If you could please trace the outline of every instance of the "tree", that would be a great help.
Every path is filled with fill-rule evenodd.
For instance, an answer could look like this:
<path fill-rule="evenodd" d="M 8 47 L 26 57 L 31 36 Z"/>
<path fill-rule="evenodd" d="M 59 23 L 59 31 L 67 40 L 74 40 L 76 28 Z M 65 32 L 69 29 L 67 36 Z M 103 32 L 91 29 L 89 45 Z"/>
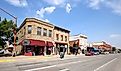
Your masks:
<path fill-rule="evenodd" d="M 5 18 L 4 20 L 0 22 L 0 48 L 2 46 L 3 49 L 5 44 L 5 39 L 2 38 L 3 36 L 7 38 L 7 39 L 11 39 L 9 38 L 12 37 L 11 33 L 12 33 L 14 28 L 15 30 L 17 26 L 16 26 L 12 20 L 8 20 Z"/>

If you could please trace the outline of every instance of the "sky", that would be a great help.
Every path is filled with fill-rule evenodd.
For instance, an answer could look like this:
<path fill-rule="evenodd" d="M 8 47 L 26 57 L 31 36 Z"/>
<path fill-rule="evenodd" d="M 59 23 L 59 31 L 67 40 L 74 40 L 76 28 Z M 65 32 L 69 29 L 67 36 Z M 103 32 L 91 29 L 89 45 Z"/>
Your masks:
<path fill-rule="evenodd" d="M 19 27 L 20 25 L 26 17 L 33 17 L 38 19 L 43 20 L 50 23 L 63 28 L 67 29 L 71 31 L 70 35 L 72 35 L 83 34 L 88 36 L 88 42 L 96 42 L 105 41 L 115 47 L 121 48 L 121 0 L 0 0 L 0 7 L 10 13 L 16 17 L 17 17 L 17 26 Z M 0 9 L 0 15 L 2 19 L 4 18 L 11 19 L 15 21 L 13 18 L 2 11 Z"/>

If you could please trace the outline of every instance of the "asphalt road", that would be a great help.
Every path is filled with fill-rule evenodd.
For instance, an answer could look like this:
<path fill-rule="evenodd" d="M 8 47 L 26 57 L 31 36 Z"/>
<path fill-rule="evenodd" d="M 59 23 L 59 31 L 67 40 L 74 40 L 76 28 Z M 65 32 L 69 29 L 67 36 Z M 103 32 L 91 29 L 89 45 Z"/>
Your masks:
<path fill-rule="evenodd" d="M 41 62 L 26 64 L 26 61 L 24 64 L 20 64 L 16 62 L 17 63 L 7 63 L 5 68 L 5 66 L 0 66 L 0 71 L 121 71 L 121 54 L 110 54 L 108 55 L 103 55 L 91 56 L 87 56 L 83 57 L 79 56 L 78 57 L 74 56 L 77 58 L 64 59 L 60 59 L 48 61 Z"/>

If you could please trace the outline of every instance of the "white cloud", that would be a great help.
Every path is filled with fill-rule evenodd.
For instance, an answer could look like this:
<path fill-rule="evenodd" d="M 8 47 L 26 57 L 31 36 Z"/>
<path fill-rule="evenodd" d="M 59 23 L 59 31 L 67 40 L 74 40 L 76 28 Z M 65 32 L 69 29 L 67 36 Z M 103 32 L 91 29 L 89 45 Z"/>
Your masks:
<path fill-rule="evenodd" d="M 116 47 L 120 47 L 121 49 L 121 34 L 112 34 L 108 36 L 110 37 L 106 39 L 108 40 L 107 41 L 110 43 L 112 43 L 110 44 Z"/>
<path fill-rule="evenodd" d="M 117 14 L 121 16 L 121 0 L 87 0 L 87 3 L 90 8 L 98 10 L 96 9 L 100 9 L 100 7 L 110 8 L 112 11 L 112 12 Z"/>
<path fill-rule="evenodd" d="M 108 37 L 113 38 L 121 38 L 121 35 L 119 34 L 112 34 Z"/>
<path fill-rule="evenodd" d="M 114 0 L 116 1 L 111 0 L 106 2 L 106 6 L 112 9 L 114 13 L 116 13 L 120 15 L 121 15 L 121 0 Z"/>
<path fill-rule="evenodd" d="M 66 8 L 66 12 L 69 13 L 70 13 L 70 12 L 72 9 L 71 5 L 68 3 L 67 2 Z"/>
<path fill-rule="evenodd" d="M 57 8 L 55 7 L 46 7 L 45 9 L 45 13 L 46 12 L 50 14 L 53 12 L 55 12 L 53 11 Z"/>
<path fill-rule="evenodd" d="M 66 0 L 43 0 L 46 2 L 52 5 L 60 5 L 64 3 L 65 3 Z"/>
<path fill-rule="evenodd" d="M 28 6 L 28 4 L 26 0 L 4 0 L 6 1 L 12 5 L 19 7 L 24 7 Z"/>
<path fill-rule="evenodd" d="M 94 9 L 99 9 L 100 7 L 101 2 L 105 1 L 103 0 L 88 0 L 87 2 L 89 5 L 88 6 Z"/>
<path fill-rule="evenodd" d="M 36 14 L 40 16 L 42 18 L 44 18 L 44 14 L 46 13 L 49 14 L 53 13 L 56 8 L 57 7 L 52 6 L 52 7 L 41 8 L 41 9 L 36 11 Z"/>
<path fill-rule="evenodd" d="M 41 9 L 36 11 L 36 14 L 40 16 L 42 19 L 44 16 L 45 11 L 42 7 Z"/>

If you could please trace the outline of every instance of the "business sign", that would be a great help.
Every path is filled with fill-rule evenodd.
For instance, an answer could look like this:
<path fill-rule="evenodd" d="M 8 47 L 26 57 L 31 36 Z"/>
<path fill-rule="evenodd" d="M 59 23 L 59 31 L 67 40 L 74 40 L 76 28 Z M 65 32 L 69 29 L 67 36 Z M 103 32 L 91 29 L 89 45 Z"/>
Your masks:
<path fill-rule="evenodd" d="M 25 39 L 22 44 L 25 45 L 30 45 L 30 40 Z"/>

